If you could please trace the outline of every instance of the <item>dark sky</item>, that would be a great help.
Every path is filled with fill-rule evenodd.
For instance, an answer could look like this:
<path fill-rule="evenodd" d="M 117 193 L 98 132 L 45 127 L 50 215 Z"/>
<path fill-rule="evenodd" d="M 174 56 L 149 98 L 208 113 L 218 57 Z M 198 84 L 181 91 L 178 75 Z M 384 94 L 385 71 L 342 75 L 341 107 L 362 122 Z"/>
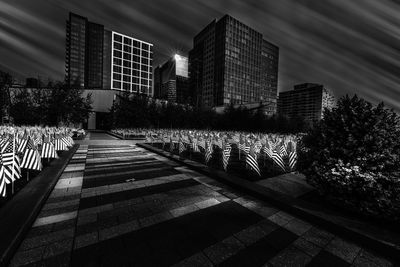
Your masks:
<path fill-rule="evenodd" d="M 69 11 L 88 17 L 91 21 L 103 24 L 108 28 L 153 43 L 155 47 L 154 63 L 158 64 L 179 50 L 186 53 L 191 49 L 193 36 L 214 19 L 229 14 L 263 34 L 264 38 L 280 47 L 279 80 L 279 91 L 291 90 L 294 84 L 305 82 L 321 83 L 332 90 L 337 97 L 347 93 L 356 93 L 375 103 L 382 101 L 400 112 L 400 2 L 396 0 L 212 0 L 27 0 L 0 0 L 0 68 L 17 73 L 24 77 L 33 76 L 51 77 L 57 80 L 63 79 L 64 73 L 65 45 L 65 23 Z"/>

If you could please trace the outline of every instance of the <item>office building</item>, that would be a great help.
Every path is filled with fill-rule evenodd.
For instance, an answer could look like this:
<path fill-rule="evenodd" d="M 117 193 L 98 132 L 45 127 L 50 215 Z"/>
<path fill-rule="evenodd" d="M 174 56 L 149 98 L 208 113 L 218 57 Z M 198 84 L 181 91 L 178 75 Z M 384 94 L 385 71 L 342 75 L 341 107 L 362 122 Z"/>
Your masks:
<path fill-rule="evenodd" d="M 279 93 L 278 106 L 278 114 L 292 118 L 295 117 L 303 117 L 307 121 L 311 123 L 315 122 L 323 118 L 323 112 L 325 108 L 332 109 L 335 105 L 335 99 L 331 91 L 327 89 L 321 84 L 307 83 L 295 85 L 294 90 L 282 92 Z"/>
<path fill-rule="evenodd" d="M 111 89 L 144 94 L 151 96 L 152 94 L 152 54 L 153 56 L 152 48 L 152 44 L 118 33 L 112 31 L 112 57 L 113 67 L 111 71 Z"/>
<path fill-rule="evenodd" d="M 102 124 L 99 120 L 100 117 L 105 117 L 104 113 L 109 112 L 116 95 L 124 91 L 152 96 L 152 74 L 153 44 L 138 39 L 131 36 L 106 29 L 103 25 L 91 22 L 85 17 L 70 12 L 69 19 L 66 24 L 66 83 L 71 87 L 78 88 L 86 90 L 86 94 L 91 93 L 93 102 L 94 112 L 89 119 L 88 126 L 89 129 L 96 128 L 96 125 Z"/>
<path fill-rule="evenodd" d="M 276 112 L 276 100 L 277 94 L 278 72 L 279 48 L 264 39 L 262 34 L 228 15 L 213 21 L 194 37 L 193 48 L 189 54 L 190 89 L 193 93 L 193 99 L 195 105 L 209 108 L 234 104 L 263 103 L 266 107 L 267 112 L 272 114 Z"/>
<path fill-rule="evenodd" d="M 152 95 L 152 70 L 153 44 L 139 40 L 130 36 L 112 31 L 106 30 L 103 25 L 91 22 L 86 18 L 76 14 L 70 13 L 66 29 L 66 81 L 72 87 L 76 87 L 88 89 L 110 89 L 133 92 L 143 93 L 148 95 Z"/>
<path fill-rule="evenodd" d="M 163 64 L 155 68 L 154 75 L 154 98 L 168 100 L 169 102 L 186 104 L 190 102 L 189 87 L 188 62 L 188 58 L 180 55 L 176 54 Z"/>

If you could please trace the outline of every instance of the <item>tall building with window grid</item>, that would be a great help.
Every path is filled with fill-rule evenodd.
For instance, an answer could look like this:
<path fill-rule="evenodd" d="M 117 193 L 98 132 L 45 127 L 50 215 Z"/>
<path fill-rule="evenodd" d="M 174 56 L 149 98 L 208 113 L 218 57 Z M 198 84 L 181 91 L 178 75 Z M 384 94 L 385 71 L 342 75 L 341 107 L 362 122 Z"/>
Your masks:
<path fill-rule="evenodd" d="M 152 69 L 153 45 L 147 42 L 142 41 L 126 35 L 121 34 L 116 32 L 112 32 L 112 62 L 113 62 L 111 74 L 111 89 L 118 90 L 127 91 L 135 93 L 140 93 L 148 95 L 152 95 Z"/>
<path fill-rule="evenodd" d="M 190 87 L 193 93 L 194 105 L 212 108 L 232 104 L 236 105 L 254 103 L 262 103 L 267 114 L 272 114 L 276 112 L 279 48 L 271 43 L 263 39 L 263 35 L 255 30 L 226 14 L 221 19 L 213 21 L 194 37 L 193 48 L 189 54 Z"/>
<path fill-rule="evenodd" d="M 77 88 L 94 89 L 109 89 L 149 95 L 152 96 L 152 72 L 153 44 L 149 43 L 121 33 L 104 29 L 103 25 L 91 22 L 86 18 L 76 14 L 70 13 L 66 29 L 66 81 L 69 86 Z"/>
<path fill-rule="evenodd" d="M 110 110 L 117 95 L 123 92 L 128 92 L 153 96 L 152 83 L 153 44 L 138 39 L 128 35 L 105 29 L 103 25 L 91 22 L 85 17 L 70 12 L 66 25 L 66 52 L 65 69 L 66 73 L 65 78 L 67 84 L 72 88 L 77 88 L 84 89 L 84 95 L 91 95 L 93 112 L 90 114 L 87 123 L 82 126 L 89 129 L 104 129 L 107 121 L 107 114 Z"/>

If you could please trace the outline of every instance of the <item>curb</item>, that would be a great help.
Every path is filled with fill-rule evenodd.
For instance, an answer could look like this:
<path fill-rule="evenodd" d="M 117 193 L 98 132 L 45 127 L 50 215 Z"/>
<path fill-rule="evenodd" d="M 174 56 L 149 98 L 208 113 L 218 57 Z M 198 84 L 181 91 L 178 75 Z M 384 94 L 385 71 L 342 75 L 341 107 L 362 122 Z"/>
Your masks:
<path fill-rule="evenodd" d="M 117 139 L 126 140 L 134 140 L 132 141 L 140 140 L 138 141 L 146 140 L 146 138 L 124 138 L 124 137 L 111 132 L 112 131 L 108 131 L 104 132 L 106 133 L 113 136 L 119 138 Z"/>
<path fill-rule="evenodd" d="M 74 145 L 73 147 L 58 159 L 55 160 L 36 177 L 25 186 L 8 202 L 0 209 L 0 235 L 2 239 L 0 243 L 0 266 L 7 266 L 7 265 L 18 248 L 23 239 L 31 227 L 45 202 L 53 189 L 68 163 L 79 147 L 79 145 Z"/>
<path fill-rule="evenodd" d="M 107 131 L 104 133 L 106 133 L 117 138 L 121 140 L 127 140 L 121 136 L 111 132 L 112 131 Z"/>
<path fill-rule="evenodd" d="M 198 172 L 230 185 L 254 196 L 272 203 L 283 210 L 294 214 L 317 225 L 321 226 L 336 234 L 343 235 L 347 238 L 361 244 L 386 256 L 400 262 L 400 234 L 392 232 L 364 222 L 343 217 L 338 213 L 299 199 L 288 196 L 257 184 L 236 176 L 219 170 L 211 169 L 202 163 L 180 158 L 176 155 L 171 155 L 170 153 L 143 143 L 138 143 L 137 145 L 150 151 L 182 164 Z"/>

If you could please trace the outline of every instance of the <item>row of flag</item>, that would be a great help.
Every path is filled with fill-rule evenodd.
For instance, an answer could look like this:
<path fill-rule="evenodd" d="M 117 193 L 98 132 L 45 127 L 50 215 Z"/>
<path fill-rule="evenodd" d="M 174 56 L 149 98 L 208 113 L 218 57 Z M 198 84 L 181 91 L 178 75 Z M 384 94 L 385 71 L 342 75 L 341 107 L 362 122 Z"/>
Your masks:
<path fill-rule="evenodd" d="M 22 178 L 22 169 L 38 171 L 42 171 L 42 160 L 45 159 L 49 160 L 57 157 L 57 151 L 64 151 L 69 149 L 74 143 L 72 136 L 75 129 L 68 128 L 40 127 L 22 127 L 0 126 L 0 196 L 4 198 L 7 194 L 6 189 L 6 184 L 13 184 L 18 179 Z"/>
<path fill-rule="evenodd" d="M 287 135 L 258 133 L 238 132 L 226 131 L 228 132 L 216 131 L 188 130 L 162 129 L 155 130 L 143 129 L 118 129 L 113 132 L 122 135 L 126 132 L 130 135 L 142 135 L 146 136 L 146 141 L 150 143 L 162 143 L 163 150 L 169 142 L 169 148 L 171 152 L 177 148 L 180 155 L 185 151 L 189 151 L 195 153 L 203 153 L 205 162 L 208 164 L 214 155 L 214 149 L 219 148 L 222 153 L 222 166 L 226 172 L 229 165 L 233 147 L 237 146 L 239 161 L 243 158 L 247 166 L 258 175 L 261 176 L 259 161 L 264 160 L 271 159 L 273 163 L 284 172 L 290 172 L 295 170 L 297 161 L 297 146 L 299 135 Z"/>

